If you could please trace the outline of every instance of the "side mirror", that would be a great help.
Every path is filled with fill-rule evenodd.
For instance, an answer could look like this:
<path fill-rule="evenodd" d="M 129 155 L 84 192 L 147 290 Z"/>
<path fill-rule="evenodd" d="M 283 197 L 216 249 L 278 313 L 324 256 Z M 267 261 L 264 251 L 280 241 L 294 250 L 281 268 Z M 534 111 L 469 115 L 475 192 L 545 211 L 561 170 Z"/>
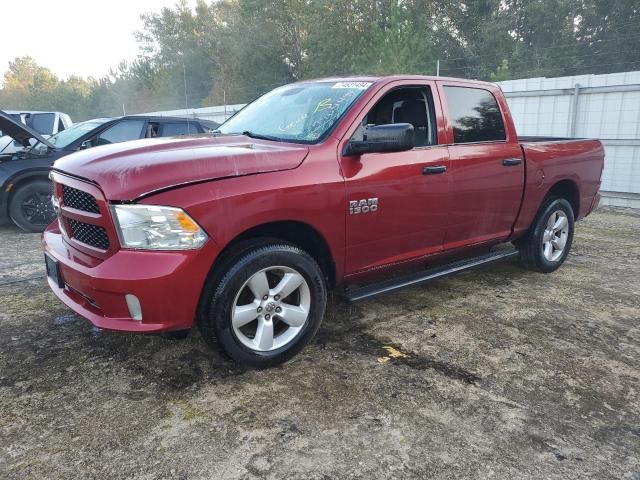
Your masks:
<path fill-rule="evenodd" d="M 94 145 L 93 144 L 92 140 L 86 140 L 82 142 L 79 148 L 81 150 L 88 149 L 86 148 L 90 148 Z"/>
<path fill-rule="evenodd" d="M 367 153 L 374 153 L 397 152 L 410 150 L 415 147 L 414 129 L 413 125 L 406 123 L 397 123 L 367 127 L 365 132 L 363 141 L 350 141 L 345 148 L 343 156 L 358 156 Z"/>

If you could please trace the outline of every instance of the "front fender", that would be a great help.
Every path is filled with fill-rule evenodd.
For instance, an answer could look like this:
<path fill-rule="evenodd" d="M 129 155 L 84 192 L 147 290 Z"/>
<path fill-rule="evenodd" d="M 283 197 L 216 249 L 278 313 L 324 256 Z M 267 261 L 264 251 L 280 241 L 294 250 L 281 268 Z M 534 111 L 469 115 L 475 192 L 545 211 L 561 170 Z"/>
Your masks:
<path fill-rule="evenodd" d="M 174 206 L 185 209 L 204 229 L 222 250 L 235 238 L 254 227 L 270 223 L 291 221 L 306 224 L 322 236 L 336 265 L 336 279 L 342 279 L 344 264 L 345 227 L 346 209 L 344 183 L 338 171 L 320 167 L 320 162 L 310 161 L 293 170 L 230 178 L 189 186 L 160 193 L 144 199 L 141 203 Z"/>

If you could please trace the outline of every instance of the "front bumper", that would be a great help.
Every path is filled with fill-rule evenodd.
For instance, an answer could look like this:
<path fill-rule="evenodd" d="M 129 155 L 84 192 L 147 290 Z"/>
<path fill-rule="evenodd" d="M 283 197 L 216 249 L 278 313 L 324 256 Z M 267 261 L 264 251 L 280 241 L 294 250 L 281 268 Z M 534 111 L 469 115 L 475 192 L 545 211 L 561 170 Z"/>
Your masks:
<path fill-rule="evenodd" d="M 65 241 L 55 220 L 43 233 L 42 242 L 45 252 L 59 262 L 64 288 L 60 288 L 54 281 L 49 278 L 49 285 L 59 299 L 78 314 L 86 318 L 97 327 L 110 330 L 147 333 L 180 330 L 191 328 L 194 322 L 201 293 L 210 268 L 217 253 L 215 245 L 209 240 L 203 249 L 173 252 L 119 250 L 105 259 L 96 258 L 78 250 Z M 125 295 L 133 295 L 139 300 L 142 312 L 142 320 L 133 320 Z"/>

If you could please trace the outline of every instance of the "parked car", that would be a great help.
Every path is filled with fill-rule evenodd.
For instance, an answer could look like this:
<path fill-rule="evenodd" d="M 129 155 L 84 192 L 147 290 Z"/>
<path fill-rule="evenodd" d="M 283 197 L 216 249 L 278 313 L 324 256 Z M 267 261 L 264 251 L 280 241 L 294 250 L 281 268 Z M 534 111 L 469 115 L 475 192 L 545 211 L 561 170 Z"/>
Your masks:
<path fill-rule="evenodd" d="M 45 138 L 49 137 L 70 127 L 72 124 L 71 118 L 67 114 L 59 112 L 31 111 L 5 111 L 4 113 L 14 120 L 29 126 Z M 14 153 L 24 148 L 21 144 L 13 139 L 9 135 L 4 135 L 0 128 L 0 153 Z"/>
<path fill-rule="evenodd" d="M 354 301 L 518 255 L 526 267 L 539 272 L 552 272 L 563 264 L 572 245 L 574 223 L 597 207 L 604 154 L 599 140 L 518 137 L 502 91 L 491 83 L 437 77 L 399 76 L 315 80 L 281 87 L 250 104 L 221 126 L 218 136 L 141 141 L 80 152 L 58 160 L 52 170 L 57 218 L 42 234 L 50 287 L 65 304 L 100 328 L 132 332 L 184 331 L 197 322 L 206 341 L 219 346 L 238 363 L 256 367 L 273 366 L 294 357 L 315 335 L 324 314 L 328 291 L 335 288 Z"/>
<path fill-rule="evenodd" d="M 56 217 L 50 201 L 51 185 L 48 179 L 49 169 L 55 160 L 74 152 L 96 146 L 143 138 L 207 133 L 217 128 L 218 124 L 207 120 L 171 117 L 133 116 L 96 119 L 78 123 L 46 139 L 35 130 L 15 120 L 7 114 L 0 112 L 0 129 L 21 146 L 20 151 L 12 153 L 0 153 L 0 223 L 10 218 L 17 225 L 24 230 L 32 232 L 40 231 Z"/>

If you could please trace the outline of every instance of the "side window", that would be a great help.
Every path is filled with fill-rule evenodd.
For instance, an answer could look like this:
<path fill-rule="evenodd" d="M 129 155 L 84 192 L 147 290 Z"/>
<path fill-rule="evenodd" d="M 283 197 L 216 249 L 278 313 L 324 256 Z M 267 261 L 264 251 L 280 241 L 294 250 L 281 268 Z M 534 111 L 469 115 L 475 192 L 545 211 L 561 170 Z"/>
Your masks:
<path fill-rule="evenodd" d="M 58 120 L 58 127 L 57 131 L 60 132 L 66 129 L 65 128 L 65 127 L 61 117 Z"/>
<path fill-rule="evenodd" d="M 500 109 L 494 96 L 487 90 L 476 88 L 444 86 L 444 90 L 454 134 L 454 143 L 468 143 L 501 140 L 505 140 L 506 136 L 502 115 Z"/>
<path fill-rule="evenodd" d="M 95 138 L 92 145 L 103 145 L 122 142 L 141 138 L 142 134 L 142 130 L 145 124 L 145 120 L 126 120 L 117 123 L 110 127 Z"/>
<path fill-rule="evenodd" d="M 161 136 L 170 136 L 187 135 L 191 134 L 200 133 L 195 123 L 187 122 L 172 122 L 170 123 L 164 123 L 162 126 L 162 131 Z"/>
<path fill-rule="evenodd" d="M 365 140 L 367 128 L 371 126 L 398 123 L 409 123 L 414 126 L 415 138 L 415 147 L 437 144 L 435 112 L 430 88 L 416 87 L 405 87 L 390 91 L 370 110 L 353 136 L 351 140 Z"/>

